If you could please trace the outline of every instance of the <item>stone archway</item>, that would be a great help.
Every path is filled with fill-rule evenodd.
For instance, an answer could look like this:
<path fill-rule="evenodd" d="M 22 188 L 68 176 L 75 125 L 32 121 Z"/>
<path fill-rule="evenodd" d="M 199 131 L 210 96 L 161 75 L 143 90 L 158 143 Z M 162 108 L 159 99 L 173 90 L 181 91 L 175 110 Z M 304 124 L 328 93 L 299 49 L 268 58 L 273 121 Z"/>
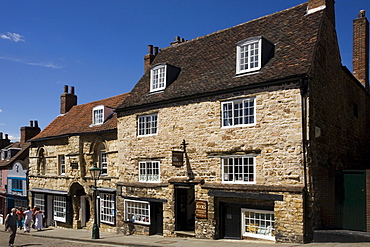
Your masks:
<path fill-rule="evenodd" d="M 71 196 L 72 200 L 73 216 L 72 221 L 72 225 L 73 229 L 79 229 L 85 226 L 86 226 L 86 222 L 91 217 L 87 217 L 90 213 L 90 208 L 87 201 L 86 193 L 84 188 L 80 183 L 76 182 L 75 182 L 71 184 L 69 194 Z"/>

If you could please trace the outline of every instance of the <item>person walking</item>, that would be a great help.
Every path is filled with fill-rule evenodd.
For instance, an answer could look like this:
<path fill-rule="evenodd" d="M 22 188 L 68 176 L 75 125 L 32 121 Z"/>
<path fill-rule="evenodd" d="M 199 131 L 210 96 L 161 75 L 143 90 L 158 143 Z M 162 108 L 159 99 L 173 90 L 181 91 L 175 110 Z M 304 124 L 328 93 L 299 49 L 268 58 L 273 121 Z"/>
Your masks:
<path fill-rule="evenodd" d="M 38 209 L 34 214 L 35 218 L 35 228 L 38 230 L 36 231 L 41 231 L 43 228 L 43 221 L 44 215 L 42 211 Z"/>
<path fill-rule="evenodd" d="M 24 232 L 30 232 L 33 216 L 33 212 L 34 213 L 30 208 L 31 207 L 27 207 L 27 209 L 24 213 L 25 218 L 24 219 Z"/>
<path fill-rule="evenodd" d="M 22 207 L 18 207 L 18 209 L 16 213 L 17 214 L 19 218 L 18 223 L 18 229 L 20 229 L 21 230 L 23 226 L 22 222 L 24 219 L 24 210 L 23 212 Z"/>
<path fill-rule="evenodd" d="M 11 233 L 9 239 L 9 246 L 14 246 L 14 244 L 17 228 L 17 223 L 19 220 L 19 218 L 17 214 L 16 215 L 17 210 L 16 208 L 12 208 L 11 211 L 11 213 L 7 214 L 5 221 L 5 231 L 10 230 Z"/>

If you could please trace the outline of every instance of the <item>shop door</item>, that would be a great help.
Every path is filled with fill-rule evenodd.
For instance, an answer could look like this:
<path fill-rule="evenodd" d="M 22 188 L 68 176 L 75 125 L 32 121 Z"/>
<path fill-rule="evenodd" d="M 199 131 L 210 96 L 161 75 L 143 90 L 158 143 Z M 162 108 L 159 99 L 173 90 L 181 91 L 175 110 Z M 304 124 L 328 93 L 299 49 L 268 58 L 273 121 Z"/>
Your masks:
<path fill-rule="evenodd" d="M 194 231 L 195 227 L 195 201 L 194 186 L 177 186 L 175 189 L 175 210 L 176 214 L 175 217 L 176 231 Z"/>
<path fill-rule="evenodd" d="M 155 234 L 159 235 L 163 235 L 163 204 L 161 203 L 153 203 L 155 202 L 151 203 L 151 222 L 152 220 L 149 231 L 150 236 L 151 235 L 155 235 Z"/>
<path fill-rule="evenodd" d="M 240 206 L 235 205 L 231 204 L 223 204 L 221 205 L 221 209 L 220 216 L 222 221 L 221 226 L 221 230 L 222 238 L 229 239 L 240 239 L 241 237 L 241 211 Z"/>

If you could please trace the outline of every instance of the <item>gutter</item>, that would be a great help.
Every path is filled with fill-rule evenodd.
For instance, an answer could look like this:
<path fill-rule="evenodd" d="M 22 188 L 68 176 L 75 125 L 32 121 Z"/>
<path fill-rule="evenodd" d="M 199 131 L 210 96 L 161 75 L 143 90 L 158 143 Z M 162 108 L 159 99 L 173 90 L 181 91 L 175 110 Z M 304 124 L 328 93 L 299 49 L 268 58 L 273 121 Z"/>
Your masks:
<path fill-rule="evenodd" d="M 56 136 L 47 137 L 35 139 L 28 140 L 27 142 L 34 142 L 48 140 L 63 138 L 68 137 L 66 138 L 73 136 L 80 136 L 94 134 L 106 133 L 115 132 L 118 130 L 116 129 L 110 129 L 112 130 L 108 130 L 95 132 L 77 133 L 67 134 Z"/>
<path fill-rule="evenodd" d="M 261 83 L 245 85 L 217 91 L 204 93 L 200 93 L 193 95 L 174 98 L 153 102 L 145 103 L 141 105 L 137 105 L 119 108 L 116 108 L 115 111 L 122 114 L 122 112 L 135 110 L 148 108 L 148 107 L 152 108 L 158 106 L 166 104 L 177 103 L 183 101 L 198 99 L 206 97 L 215 96 L 233 92 L 243 90 L 247 90 L 272 86 L 284 84 L 288 83 L 297 82 L 297 80 L 302 80 L 303 78 L 307 78 L 307 74 L 306 73 L 300 74 L 290 77 L 282 79 L 273 80 Z"/>

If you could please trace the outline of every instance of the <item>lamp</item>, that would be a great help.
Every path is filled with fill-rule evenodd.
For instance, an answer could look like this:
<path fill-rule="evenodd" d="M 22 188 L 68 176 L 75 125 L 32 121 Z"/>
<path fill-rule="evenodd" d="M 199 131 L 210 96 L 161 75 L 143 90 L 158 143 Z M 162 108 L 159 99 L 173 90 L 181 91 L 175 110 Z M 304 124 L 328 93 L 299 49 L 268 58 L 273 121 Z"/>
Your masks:
<path fill-rule="evenodd" d="M 97 205 L 97 179 L 98 181 L 101 173 L 101 168 L 97 167 L 97 165 L 95 162 L 93 167 L 89 169 L 90 171 L 91 177 L 93 178 L 94 182 L 93 190 L 94 204 L 94 220 L 92 232 L 92 239 L 99 239 L 100 237 L 99 231 L 99 227 L 97 223 L 98 222 Z"/>

